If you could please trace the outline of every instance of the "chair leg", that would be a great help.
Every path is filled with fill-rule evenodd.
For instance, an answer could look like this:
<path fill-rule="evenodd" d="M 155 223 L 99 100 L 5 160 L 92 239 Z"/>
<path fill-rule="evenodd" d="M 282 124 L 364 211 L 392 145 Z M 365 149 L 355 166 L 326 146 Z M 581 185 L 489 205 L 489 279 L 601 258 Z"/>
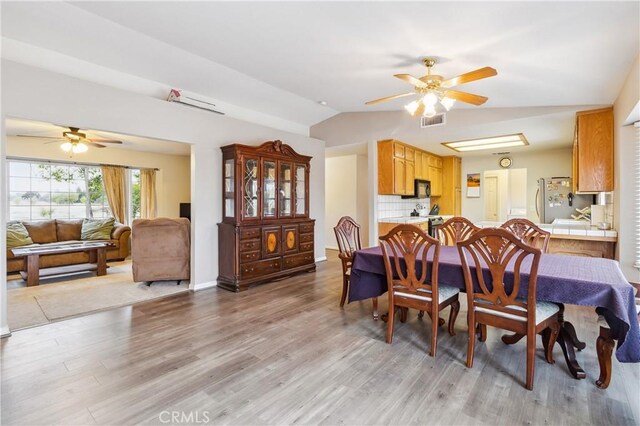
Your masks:
<path fill-rule="evenodd" d="M 376 297 L 372 298 L 372 308 L 373 312 L 372 313 L 374 321 L 379 319 L 378 304 L 378 299 L 379 298 Z"/>
<path fill-rule="evenodd" d="M 479 341 L 484 342 L 486 341 L 487 337 L 487 328 L 486 324 L 478 324 L 479 330 L 480 330 L 480 334 Z"/>
<path fill-rule="evenodd" d="M 475 316 L 471 310 L 468 314 L 468 343 L 467 360 L 466 365 L 469 369 L 473 367 L 474 354 L 476 334 L 475 325 Z"/>
<path fill-rule="evenodd" d="M 390 304 L 389 309 L 387 321 L 387 328 L 386 343 L 391 344 L 392 342 L 394 328 L 395 310 L 395 306 L 391 305 Z"/>
<path fill-rule="evenodd" d="M 554 364 L 555 362 L 553 358 L 553 349 L 557 339 L 559 332 L 559 323 L 555 323 L 543 331 L 542 337 L 545 354 L 546 361 L 550 364 Z"/>
<path fill-rule="evenodd" d="M 345 275 L 343 278 L 343 287 L 340 304 L 340 308 L 343 308 L 344 304 L 345 303 L 348 290 L 348 284 L 349 282 L 347 277 Z"/>
<path fill-rule="evenodd" d="M 454 328 L 456 319 L 460 309 L 460 302 L 457 300 L 451 304 L 451 309 L 449 319 L 448 327 L 448 331 L 451 336 L 455 336 L 455 333 Z"/>
<path fill-rule="evenodd" d="M 531 390 L 533 389 L 534 375 L 535 362 L 536 340 L 536 333 L 527 333 L 527 353 L 526 376 L 526 389 Z"/>
<path fill-rule="evenodd" d="M 431 347 L 430 356 L 435 357 L 437 349 L 437 338 L 439 322 L 439 312 L 437 311 L 438 307 L 434 304 L 431 309 L 432 309 L 432 321 L 431 322 L 432 326 Z M 435 322 L 433 319 L 435 316 Z"/>
<path fill-rule="evenodd" d="M 610 335 L 610 331 L 608 328 L 600 327 L 600 334 L 596 342 L 596 347 L 599 365 L 600 367 L 600 374 L 598 379 L 595 383 L 598 388 L 605 389 L 609 386 L 612 374 L 612 355 L 614 347 L 614 341 Z"/>
<path fill-rule="evenodd" d="M 408 308 L 404 307 L 403 307 L 401 308 L 400 309 L 400 320 L 403 324 L 404 323 L 407 321 L 408 313 Z"/>

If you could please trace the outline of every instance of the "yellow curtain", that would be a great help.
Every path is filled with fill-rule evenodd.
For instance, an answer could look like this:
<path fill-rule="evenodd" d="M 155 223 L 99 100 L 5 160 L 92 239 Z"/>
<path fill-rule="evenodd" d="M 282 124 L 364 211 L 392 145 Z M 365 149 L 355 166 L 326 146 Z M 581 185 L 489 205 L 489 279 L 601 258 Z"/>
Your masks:
<path fill-rule="evenodd" d="M 140 169 L 140 217 L 146 219 L 151 219 L 157 216 L 156 185 L 156 169 Z"/>
<path fill-rule="evenodd" d="M 101 166 L 103 182 L 109 205 L 114 218 L 120 223 L 126 223 L 126 198 L 125 175 L 125 168 L 117 166 Z"/>

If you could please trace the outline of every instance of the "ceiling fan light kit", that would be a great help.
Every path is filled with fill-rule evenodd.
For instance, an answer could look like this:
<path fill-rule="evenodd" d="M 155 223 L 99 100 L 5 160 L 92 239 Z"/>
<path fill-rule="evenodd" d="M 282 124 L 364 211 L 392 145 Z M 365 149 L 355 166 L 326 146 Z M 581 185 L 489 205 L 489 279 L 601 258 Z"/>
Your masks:
<path fill-rule="evenodd" d="M 88 150 L 88 146 L 85 144 L 81 142 L 77 141 L 78 142 L 66 142 L 61 145 L 60 148 L 64 151 L 68 153 L 74 153 L 72 154 L 82 153 L 86 152 Z"/>
<path fill-rule="evenodd" d="M 413 76 L 409 74 L 397 74 L 393 76 L 414 86 L 414 92 L 410 92 L 386 97 L 366 102 L 367 106 L 407 96 L 418 94 L 422 97 L 405 105 L 405 109 L 413 116 L 434 117 L 437 113 L 438 104 L 444 110 L 449 111 L 457 101 L 468 103 L 475 105 L 481 105 L 487 101 L 487 97 L 472 94 L 451 89 L 451 87 L 497 75 L 497 71 L 490 67 L 485 67 L 453 78 L 445 81 L 442 76 L 431 74 L 431 69 L 438 61 L 434 58 L 426 58 L 422 61 L 427 68 L 427 74 L 419 78 Z"/>

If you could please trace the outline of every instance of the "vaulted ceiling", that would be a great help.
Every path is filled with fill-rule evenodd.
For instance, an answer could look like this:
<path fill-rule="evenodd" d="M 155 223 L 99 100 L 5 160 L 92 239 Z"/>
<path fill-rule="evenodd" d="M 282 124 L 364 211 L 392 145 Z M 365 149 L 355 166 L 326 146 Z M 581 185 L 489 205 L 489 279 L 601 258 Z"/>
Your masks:
<path fill-rule="evenodd" d="M 309 126 L 341 112 L 400 110 L 406 101 L 398 100 L 374 106 L 363 105 L 368 100 L 405 91 L 409 86 L 391 76 L 396 73 L 423 74 L 420 58 L 434 55 L 442 61 L 434 70 L 446 78 L 488 65 L 498 69 L 498 76 L 463 86 L 465 90 L 490 97 L 483 108 L 605 104 L 613 103 L 639 50 L 639 2 L 206 2 L 2 2 L 2 37 L 36 46 L 171 87 L 179 88 Z"/>

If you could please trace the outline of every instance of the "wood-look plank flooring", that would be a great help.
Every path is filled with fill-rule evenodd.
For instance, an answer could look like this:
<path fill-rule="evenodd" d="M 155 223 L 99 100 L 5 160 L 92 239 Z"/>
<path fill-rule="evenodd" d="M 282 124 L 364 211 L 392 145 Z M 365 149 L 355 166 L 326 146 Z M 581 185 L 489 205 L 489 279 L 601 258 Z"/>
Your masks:
<path fill-rule="evenodd" d="M 597 329 L 593 307 L 568 307 L 567 315 L 589 346 L 577 356 L 588 374 L 586 381 L 571 378 L 556 345 L 556 365 L 544 363 L 540 341 L 533 392 L 525 390 L 525 342 L 508 347 L 500 342 L 501 331 L 490 328 L 487 341 L 477 345 L 474 369 L 464 367 L 467 341 L 464 303 L 456 325 L 457 336 L 451 337 L 441 327 L 437 358 L 429 357 L 430 321 L 411 312 L 408 323 L 397 323 L 393 346 L 385 344 L 385 324 L 370 318 L 370 302 L 352 303 L 340 311 L 341 271 L 334 252 L 329 252 L 329 262 L 319 263 L 317 272 L 293 277 L 236 294 L 217 289 L 179 295 L 16 332 L 2 341 L 1 421 L 3 425 L 70 424 L 168 424 L 173 414 L 179 424 L 452 424 L 576 424 L 640 425 L 640 365 L 615 363 L 610 389 L 600 391 L 593 383 L 599 373 L 594 346 Z M 383 312 L 386 299 L 379 299 Z"/>

